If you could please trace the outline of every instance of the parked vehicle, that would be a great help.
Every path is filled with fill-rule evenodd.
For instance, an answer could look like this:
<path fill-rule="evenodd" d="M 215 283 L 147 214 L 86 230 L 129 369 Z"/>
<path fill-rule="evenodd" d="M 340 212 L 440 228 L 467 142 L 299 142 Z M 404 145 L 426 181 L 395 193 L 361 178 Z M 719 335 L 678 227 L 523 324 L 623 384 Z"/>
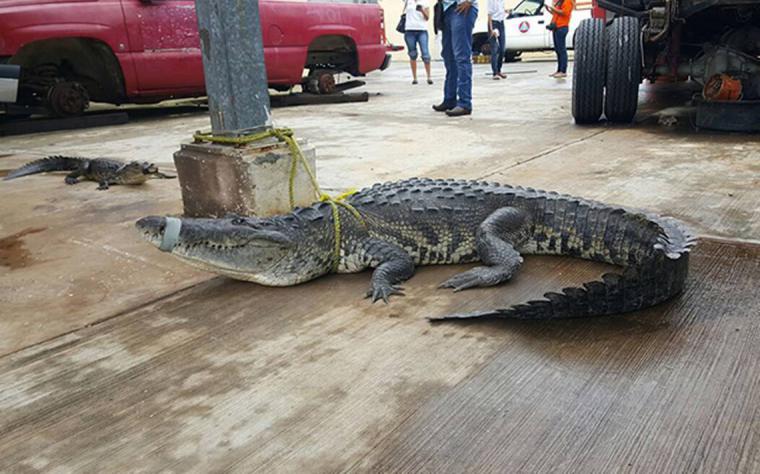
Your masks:
<path fill-rule="evenodd" d="M 0 5 L 0 73 L 0 101 L 15 95 L 15 110 L 23 112 L 41 106 L 57 116 L 80 115 L 87 107 L 90 100 L 115 104 L 130 103 L 153 103 L 168 99 L 206 95 L 194 0 L 5 0 Z M 315 92 L 329 93 L 334 86 L 332 73 L 345 72 L 358 77 L 387 66 L 390 60 L 385 38 L 383 10 L 376 4 L 331 3 L 260 0 L 260 14 L 269 87 L 284 90 L 303 82 Z M 310 73 L 303 79 L 304 68 Z"/>
<path fill-rule="evenodd" d="M 760 130 L 760 5 L 760 0 L 597 0 L 593 19 L 584 20 L 577 30 L 573 84 L 572 113 L 577 123 L 595 123 L 604 115 L 611 122 L 631 122 L 637 110 L 639 85 L 645 78 L 654 81 L 665 79 L 669 82 L 692 80 L 704 86 L 703 96 L 709 101 L 716 100 L 722 105 L 713 108 L 723 116 L 710 121 L 718 125 L 731 125 L 733 130 Z M 701 121 L 697 107 L 697 126 Z"/>
<path fill-rule="evenodd" d="M 552 32 L 545 27 L 551 23 L 552 16 L 544 6 L 544 0 L 523 0 L 513 9 L 509 12 L 504 23 L 506 42 L 505 61 L 516 61 L 524 51 L 538 51 L 553 50 L 554 46 Z M 567 49 L 573 49 L 573 39 L 575 31 L 582 20 L 591 18 L 590 4 L 577 4 L 572 16 L 567 37 Z M 486 21 L 473 36 L 473 54 L 479 53 L 490 54 L 487 29 L 487 16 Z"/>

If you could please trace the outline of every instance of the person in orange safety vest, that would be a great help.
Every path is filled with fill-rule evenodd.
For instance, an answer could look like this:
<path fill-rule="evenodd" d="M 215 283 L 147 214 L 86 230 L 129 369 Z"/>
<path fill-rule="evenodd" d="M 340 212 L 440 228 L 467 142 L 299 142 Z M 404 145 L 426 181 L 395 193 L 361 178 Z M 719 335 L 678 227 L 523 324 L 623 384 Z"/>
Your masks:
<path fill-rule="evenodd" d="M 574 5 L 574 0 L 554 0 L 553 5 L 546 5 L 547 10 L 552 14 L 552 20 L 548 28 L 553 31 L 553 40 L 558 62 L 558 67 L 556 72 L 549 76 L 559 78 L 563 78 L 567 77 L 567 70 L 568 58 L 566 46 L 566 39 L 569 29 L 569 25 Z"/>

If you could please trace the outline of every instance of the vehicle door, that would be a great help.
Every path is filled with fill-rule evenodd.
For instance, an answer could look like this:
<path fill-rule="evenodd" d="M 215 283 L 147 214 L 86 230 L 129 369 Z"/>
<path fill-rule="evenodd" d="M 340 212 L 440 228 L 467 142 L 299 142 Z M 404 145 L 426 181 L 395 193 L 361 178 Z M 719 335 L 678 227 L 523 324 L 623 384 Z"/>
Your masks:
<path fill-rule="evenodd" d="M 129 37 L 131 54 L 138 81 L 140 92 L 153 91 L 168 91 L 187 92 L 204 90 L 204 77 L 194 0 L 121 0 Z"/>
<path fill-rule="evenodd" d="M 505 40 L 507 50 L 517 51 L 540 50 L 548 47 L 549 36 L 546 27 L 549 23 L 551 18 L 547 13 L 543 7 L 543 0 L 522 0 L 510 13 L 505 22 Z"/>

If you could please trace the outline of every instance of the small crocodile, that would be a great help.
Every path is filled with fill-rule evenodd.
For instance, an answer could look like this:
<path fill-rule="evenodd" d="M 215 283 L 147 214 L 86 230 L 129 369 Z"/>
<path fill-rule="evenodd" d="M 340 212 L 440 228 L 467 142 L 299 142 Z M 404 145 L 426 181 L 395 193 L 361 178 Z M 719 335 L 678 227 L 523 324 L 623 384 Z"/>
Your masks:
<path fill-rule="evenodd" d="M 55 171 L 72 171 L 65 178 L 65 183 L 70 185 L 77 184 L 81 178 L 99 183 L 98 190 L 107 190 L 110 185 L 135 185 L 142 184 L 149 179 L 170 179 L 175 177 L 160 172 L 155 164 L 144 162 L 132 161 L 127 163 L 105 158 L 96 158 L 92 159 L 77 157 L 52 156 L 30 162 L 8 174 L 4 179 L 8 180 L 33 174 Z"/>
<path fill-rule="evenodd" d="M 237 279 L 275 286 L 295 285 L 334 271 L 348 273 L 374 268 L 368 295 L 374 301 L 403 293 L 399 284 L 413 276 L 416 265 L 465 263 L 479 261 L 485 264 L 453 276 L 440 286 L 459 290 L 497 285 L 512 278 L 523 261 L 521 254 L 564 255 L 622 266 L 622 273 L 605 273 L 600 280 L 546 294 L 545 298 L 498 309 L 436 317 L 430 319 L 493 317 L 528 319 L 548 319 L 615 314 L 641 309 L 663 302 L 682 291 L 687 274 L 689 250 L 696 241 L 677 220 L 556 193 L 492 183 L 461 180 L 412 178 L 408 180 L 378 184 L 352 195 L 348 200 L 362 218 L 339 206 L 341 233 L 338 266 L 334 266 L 335 229 L 331 204 L 321 202 L 307 208 L 298 208 L 288 215 L 266 218 L 231 216 L 220 219 L 182 218 L 149 216 L 135 223 L 146 240 L 194 266 Z"/>

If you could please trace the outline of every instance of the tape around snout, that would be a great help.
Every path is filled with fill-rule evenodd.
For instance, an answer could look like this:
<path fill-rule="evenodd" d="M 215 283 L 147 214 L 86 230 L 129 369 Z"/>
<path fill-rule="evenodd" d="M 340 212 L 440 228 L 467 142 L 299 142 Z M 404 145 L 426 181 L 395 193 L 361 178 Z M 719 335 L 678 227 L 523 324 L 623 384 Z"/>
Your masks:
<path fill-rule="evenodd" d="M 177 244 L 182 224 L 181 219 L 170 217 L 165 217 L 165 227 L 161 243 L 159 247 L 160 250 L 166 252 L 170 252 L 174 247 Z"/>

